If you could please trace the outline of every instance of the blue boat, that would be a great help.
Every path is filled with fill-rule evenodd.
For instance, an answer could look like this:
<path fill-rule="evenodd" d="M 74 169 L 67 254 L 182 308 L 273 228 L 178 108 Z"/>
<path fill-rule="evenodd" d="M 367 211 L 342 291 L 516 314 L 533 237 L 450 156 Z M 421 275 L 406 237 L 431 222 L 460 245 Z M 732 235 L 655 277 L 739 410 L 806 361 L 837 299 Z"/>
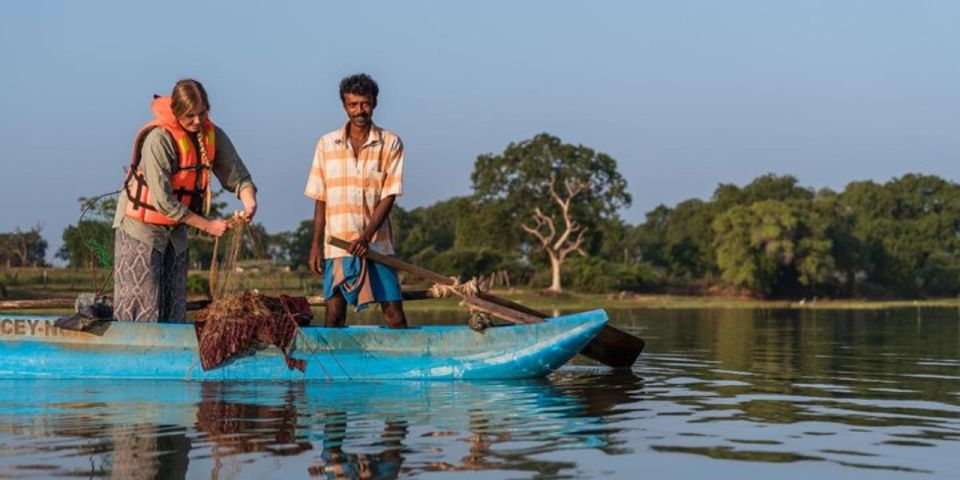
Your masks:
<path fill-rule="evenodd" d="M 298 335 L 292 357 L 306 360 L 306 372 L 288 369 L 278 348 L 269 347 L 207 371 L 201 368 L 193 324 L 105 322 L 91 332 L 78 332 L 54 327 L 55 317 L 15 315 L 0 316 L 0 378 L 104 378 L 206 380 L 243 380 L 444 379 L 506 379 L 542 377 L 566 363 L 600 332 L 608 320 L 603 309 L 553 318 L 538 324 L 495 326 L 478 333 L 464 326 L 424 326 L 398 330 L 374 326 L 353 326 L 345 328 L 304 327 Z"/>

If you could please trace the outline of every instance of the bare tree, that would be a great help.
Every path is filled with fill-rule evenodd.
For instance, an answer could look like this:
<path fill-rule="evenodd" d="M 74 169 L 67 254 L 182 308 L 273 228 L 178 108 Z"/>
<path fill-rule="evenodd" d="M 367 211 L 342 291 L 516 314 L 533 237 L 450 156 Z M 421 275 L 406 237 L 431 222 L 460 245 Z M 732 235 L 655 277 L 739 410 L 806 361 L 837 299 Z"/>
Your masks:
<path fill-rule="evenodd" d="M 19 265 L 24 266 L 28 265 L 28 259 L 30 238 L 28 238 L 29 234 L 35 231 L 23 232 L 18 225 L 14 231 L 12 246 L 11 251 L 12 254 L 19 258 Z M 34 230 L 39 234 L 39 226 Z"/>
<path fill-rule="evenodd" d="M 0 261 L 4 261 L 7 266 L 35 266 L 44 264 L 44 258 L 47 244 L 41 235 L 42 228 L 39 224 L 26 232 L 17 227 L 11 233 L 0 233 Z"/>
<path fill-rule="evenodd" d="M 589 181 L 568 178 L 564 180 L 565 196 L 558 194 L 555 187 L 556 183 L 556 175 L 551 175 L 549 190 L 553 201 L 559 206 L 563 224 L 563 231 L 558 235 L 557 223 L 552 216 L 544 213 L 538 206 L 533 213 L 534 226 L 522 224 L 524 230 L 538 239 L 540 243 L 540 249 L 545 251 L 549 257 L 552 269 L 552 281 L 548 291 L 562 292 L 561 278 L 560 274 L 562 265 L 570 254 L 576 252 L 586 257 L 586 252 L 581 249 L 586 229 L 572 219 L 570 209 L 573 199 L 589 187 Z"/>

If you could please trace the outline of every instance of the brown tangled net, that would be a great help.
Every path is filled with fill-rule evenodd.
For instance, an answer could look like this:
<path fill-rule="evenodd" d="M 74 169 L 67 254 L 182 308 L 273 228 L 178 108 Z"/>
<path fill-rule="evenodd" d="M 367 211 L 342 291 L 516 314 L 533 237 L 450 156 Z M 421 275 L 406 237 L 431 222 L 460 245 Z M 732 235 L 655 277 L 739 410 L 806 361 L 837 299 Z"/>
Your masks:
<path fill-rule="evenodd" d="M 237 213 L 229 220 L 230 228 L 221 245 L 221 239 L 215 240 L 210 274 L 211 304 L 198 313 L 194 323 L 203 370 L 212 369 L 237 356 L 247 355 L 273 344 L 282 351 L 288 367 L 304 371 L 306 361 L 290 357 L 300 325 L 308 325 L 313 316 L 307 298 L 282 295 L 276 297 L 263 295 L 255 291 L 243 291 L 240 261 L 245 252 L 262 252 L 263 246 L 254 229 L 249 229 L 243 214 Z M 226 251 L 218 260 L 217 254 L 221 247 Z"/>
<path fill-rule="evenodd" d="M 290 354 L 294 347 L 296 335 L 300 325 L 308 323 L 313 318 L 306 297 L 291 297 L 284 295 L 269 297 L 252 292 L 244 292 L 215 300 L 205 309 L 199 313 L 194 323 L 203 370 L 212 369 L 235 357 L 250 354 L 272 344 L 282 351 L 288 368 L 305 371 L 305 360 L 292 358 Z"/>

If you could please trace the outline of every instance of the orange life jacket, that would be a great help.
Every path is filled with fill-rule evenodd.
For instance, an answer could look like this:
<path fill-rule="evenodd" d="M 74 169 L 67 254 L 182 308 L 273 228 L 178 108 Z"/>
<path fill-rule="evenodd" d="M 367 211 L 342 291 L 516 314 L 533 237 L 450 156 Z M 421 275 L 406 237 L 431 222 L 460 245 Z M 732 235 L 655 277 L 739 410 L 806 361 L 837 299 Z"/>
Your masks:
<path fill-rule="evenodd" d="M 173 225 L 179 223 L 160 213 L 155 207 L 154 200 L 140 166 L 142 145 L 148 133 L 155 128 L 162 128 L 171 135 L 177 148 L 177 158 L 172 171 L 170 181 L 174 194 L 178 200 L 195 213 L 203 214 L 204 200 L 209 184 L 210 172 L 215 156 L 215 148 L 216 142 L 214 125 L 208 118 L 202 126 L 201 139 L 205 155 L 201 155 L 194 146 L 190 132 L 185 131 L 180 125 L 171 109 L 171 98 L 167 96 L 155 98 L 151 105 L 155 118 L 142 127 L 137 134 L 134 142 L 131 162 L 123 188 L 128 200 L 125 212 L 126 217 L 152 224 Z"/>

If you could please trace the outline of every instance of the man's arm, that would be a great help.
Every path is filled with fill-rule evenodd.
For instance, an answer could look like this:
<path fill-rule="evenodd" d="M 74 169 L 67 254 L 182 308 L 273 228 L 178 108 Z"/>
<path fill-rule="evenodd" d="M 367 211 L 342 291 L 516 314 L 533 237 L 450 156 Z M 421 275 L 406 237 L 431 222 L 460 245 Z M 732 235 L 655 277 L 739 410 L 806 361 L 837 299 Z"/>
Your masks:
<path fill-rule="evenodd" d="M 370 221 L 360 238 L 352 242 L 350 253 L 356 256 L 364 256 L 367 252 L 369 248 L 369 243 L 375 234 L 389 215 L 395 201 L 395 195 L 390 195 L 380 200 L 376 205 Z"/>
<path fill-rule="evenodd" d="M 313 223 L 313 233 L 308 264 L 308 269 L 321 276 L 323 272 L 325 232 L 326 188 L 324 176 L 323 138 L 317 142 L 310 172 L 304 192 L 306 196 L 315 200 L 315 207 Z"/>
<path fill-rule="evenodd" d="M 313 233 L 308 264 L 309 269 L 318 275 L 322 275 L 323 271 L 324 255 L 325 229 L 325 202 L 316 199 L 313 223 Z"/>

